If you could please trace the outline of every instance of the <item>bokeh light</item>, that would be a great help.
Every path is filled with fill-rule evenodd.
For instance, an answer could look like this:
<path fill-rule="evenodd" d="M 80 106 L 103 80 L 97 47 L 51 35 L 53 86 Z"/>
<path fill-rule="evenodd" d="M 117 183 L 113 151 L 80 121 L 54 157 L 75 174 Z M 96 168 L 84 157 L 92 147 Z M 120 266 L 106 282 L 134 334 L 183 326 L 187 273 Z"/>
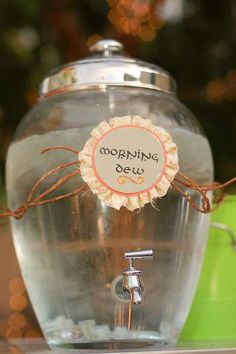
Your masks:
<path fill-rule="evenodd" d="M 98 41 L 104 39 L 104 37 L 98 34 L 92 34 L 94 35 L 90 35 L 87 40 L 87 44 L 88 48 Z"/>
<path fill-rule="evenodd" d="M 110 22 L 114 25 L 119 33 L 123 33 L 127 35 L 135 36 L 139 36 L 142 41 L 149 42 L 155 39 L 158 30 L 164 26 L 165 22 L 161 15 L 160 4 L 163 2 L 159 0 L 152 1 L 148 0 L 120 0 L 114 1 L 108 0 L 108 3 L 111 7 L 108 13 L 108 18 Z"/>
<path fill-rule="evenodd" d="M 26 324 L 26 319 L 24 315 L 18 312 L 15 312 L 10 314 L 8 321 L 9 326 L 14 329 L 22 329 Z"/>
<path fill-rule="evenodd" d="M 214 103 L 219 103 L 223 100 L 226 88 L 224 82 L 220 80 L 213 80 L 207 84 L 206 91 L 206 97 L 209 102 Z"/>
<path fill-rule="evenodd" d="M 11 296 L 9 302 L 10 308 L 15 311 L 21 311 L 25 309 L 27 305 L 27 300 L 26 296 L 19 294 L 15 294 Z"/>
<path fill-rule="evenodd" d="M 13 294 L 24 294 L 26 290 L 25 287 L 23 280 L 21 278 L 17 277 L 18 278 L 14 278 L 10 281 L 9 286 L 9 291 Z"/>
<path fill-rule="evenodd" d="M 236 69 L 232 69 L 234 70 L 230 70 L 227 75 L 227 79 L 230 85 L 236 86 Z"/>
<path fill-rule="evenodd" d="M 147 24 L 142 26 L 141 25 L 140 34 L 140 38 L 144 41 L 148 42 L 154 40 L 156 36 L 156 32 L 154 28 Z"/>
<path fill-rule="evenodd" d="M 23 333 L 21 329 L 15 329 L 10 327 L 8 328 L 7 329 L 5 333 L 5 338 L 10 339 L 21 338 L 23 337 Z"/>

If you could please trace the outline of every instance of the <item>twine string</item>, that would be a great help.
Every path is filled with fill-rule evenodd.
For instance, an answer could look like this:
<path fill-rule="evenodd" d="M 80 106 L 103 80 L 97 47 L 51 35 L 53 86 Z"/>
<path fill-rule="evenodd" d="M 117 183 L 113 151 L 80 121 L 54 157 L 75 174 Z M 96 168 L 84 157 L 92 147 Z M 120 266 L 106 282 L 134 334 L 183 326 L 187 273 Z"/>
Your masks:
<path fill-rule="evenodd" d="M 69 192 L 50 198 L 51 193 L 59 190 L 59 188 L 74 177 L 80 175 L 79 162 L 77 159 L 76 161 L 68 162 L 60 164 L 42 175 L 35 183 L 31 189 L 26 200 L 27 201 L 14 210 L 4 207 L 0 207 L 0 208 L 4 212 L 0 213 L 0 218 L 12 216 L 16 219 L 22 218 L 29 208 L 56 202 L 78 195 L 82 192 L 86 193 L 89 189 L 88 185 L 84 183 L 77 188 Z M 199 184 L 191 178 L 179 171 L 171 183 L 172 188 L 182 195 L 191 206 L 198 211 L 204 213 L 209 213 L 215 210 L 222 202 L 225 196 L 225 188 L 236 182 L 236 177 L 235 177 L 224 183 L 214 182 L 206 184 Z M 66 169 L 76 167 L 76 168 L 58 179 L 57 181 L 44 191 L 37 196 L 37 193 L 42 184 L 57 172 L 66 170 Z M 79 151 L 69 147 L 61 146 L 51 146 L 41 151 L 42 154 L 52 151 L 58 151 L 65 150 L 78 156 Z M 183 187 L 198 192 L 201 197 L 201 205 L 194 201 L 194 200 L 187 191 L 183 190 Z M 219 190 L 219 193 L 215 197 L 213 206 L 206 192 Z"/>
<path fill-rule="evenodd" d="M 50 146 L 46 148 L 41 151 L 42 154 L 49 152 L 49 151 L 62 150 L 71 152 L 77 155 L 79 154 L 79 151 L 76 150 L 69 147 L 61 146 Z"/>
<path fill-rule="evenodd" d="M 37 180 L 30 191 L 25 203 L 19 206 L 16 210 L 12 210 L 8 208 L 2 207 L 0 209 L 4 211 L 0 215 L 0 217 L 7 217 L 11 216 L 17 219 L 21 219 L 28 209 L 34 206 L 38 206 L 44 204 L 56 202 L 63 199 L 68 198 L 77 194 L 82 190 L 84 190 L 86 185 L 84 185 L 71 192 L 60 195 L 52 198 L 42 199 L 47 196 L 51 193 L 56 190 L 68 180 L 77 175 L 80 174 L 79 168 L 62 177 L 55 183 L 49 188 L 37 196 L 34 196 L 43 182 L 56 173 L 63 170 L 76 165 L 78 166 L 78 160 L 61 164 L 55 167 L 44 174 Z M 43 154 L 52 150 L 66 150 L 78 154 L 75 150 L 65 147 L 49 147 L 40 152 Z"/>
<path fill-rule="evenodd" d="M 196 209 L 202 212 L 212 212 L 218 208 L 219 206 L 224 200 L 226 194 L 224 189 L 228 186 L 236 182 L 236 177 L 233 178 L 226 182 L 222 184 L 218 182 L 214 182 L 206 184 L 200 185 L 198 184 L 192 179 L 183 173 L 179 171 L 176 176 L 174 180 L 176 182 L 190 189 L 194 190 L 198 190 L 202 198 L 202 208 L 199 209 L 196 203 L 193 202 L 195 209 Z M 212 191 L 216 191 L 216 189 L 219 193 L 218 194 L 214 194 L 214 198 L 212 207 L 209 203 L 208 204 L 209 199 L 206 194 L 206 192 Z M 189 201 L 192 206 L 192 202 Z M 182 193 L 181 194 L 185 197 Z"/>
<path fill-rule="evenodd" d="M 60 178 L 57 182 L 44 192 L 40 194 L 36 199 L 35 197 L 35 202 L 39 201 L 40 200 L 57 189 L 61 186 L 68 180 L 77 175 L 80 174 L 80 170 L 78 169 L 76 170 L 71 172 L 65 176 Z M 74 161 L 71 165 L 71 166 L 75 164 Z"/>

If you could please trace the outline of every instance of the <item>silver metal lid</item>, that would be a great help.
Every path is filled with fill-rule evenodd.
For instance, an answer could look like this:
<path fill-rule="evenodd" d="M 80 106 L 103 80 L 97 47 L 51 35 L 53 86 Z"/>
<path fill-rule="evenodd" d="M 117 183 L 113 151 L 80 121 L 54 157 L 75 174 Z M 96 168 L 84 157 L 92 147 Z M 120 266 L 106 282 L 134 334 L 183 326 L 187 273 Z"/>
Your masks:
<path fill-rule="evenodd" d="M 123 45 L 115 40 L 103 40 L 97 42 L 89 48 L 93 56 L 82 60 L 67 64 L 58 68 L 49 74 L 43 81 L 40 88 L 40 96 L 45 97 L 64 92 L 78 90 L 83 90 L 91 88 L 103 89 L 109 86 L 116 86 L 135 87 L 151 89 L 162 91 L 168 93 L 175 93 L 176 87 L 175 81 L 171 78 L 169 74 L 161 68 L 155 65 L 122 56 L 123 49 Z"/>

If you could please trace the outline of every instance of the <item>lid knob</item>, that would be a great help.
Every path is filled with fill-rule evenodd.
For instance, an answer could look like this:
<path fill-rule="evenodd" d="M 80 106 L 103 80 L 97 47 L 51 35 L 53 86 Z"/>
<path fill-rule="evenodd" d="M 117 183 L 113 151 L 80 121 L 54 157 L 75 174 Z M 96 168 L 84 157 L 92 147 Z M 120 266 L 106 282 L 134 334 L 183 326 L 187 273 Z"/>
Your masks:
<path fill-rule="evenodd" d="M 114 54 L 120 54 L 122 53 L 124 48 L 122 43 L 119 42 L 114 40 L 108 39 L 106 40 L 102 40 L 98 41 L 90 47 L 90 52 L 94 54 L 99 54 L 105 56 L 110 56 Z"/>

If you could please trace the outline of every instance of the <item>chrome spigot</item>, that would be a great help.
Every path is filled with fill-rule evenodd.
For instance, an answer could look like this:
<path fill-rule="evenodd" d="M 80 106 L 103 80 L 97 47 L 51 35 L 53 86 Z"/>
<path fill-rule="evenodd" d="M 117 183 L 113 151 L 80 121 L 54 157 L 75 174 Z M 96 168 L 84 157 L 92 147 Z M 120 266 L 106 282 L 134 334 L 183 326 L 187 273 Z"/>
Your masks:
<path fill-rule="evenodd" d="M 134 304 L 139 304 L 142 302 L 142 298 L 143 298 L 142 294 L 144 290 L 144 287 L 141 275 L 142 271 L 135 269 L 134 262 L 137 259 L 152 259 L 153 257 L 153 251 L 151 250 L 144 250 L 142 251 L 126 252 L 125 254 L 125 258 L 129 260 L 129 269 L 125 271 L 122 273 L 123 279 L 122 283 L 123 291 L 128 291 L 130 295 L 131 301 Z"/>

